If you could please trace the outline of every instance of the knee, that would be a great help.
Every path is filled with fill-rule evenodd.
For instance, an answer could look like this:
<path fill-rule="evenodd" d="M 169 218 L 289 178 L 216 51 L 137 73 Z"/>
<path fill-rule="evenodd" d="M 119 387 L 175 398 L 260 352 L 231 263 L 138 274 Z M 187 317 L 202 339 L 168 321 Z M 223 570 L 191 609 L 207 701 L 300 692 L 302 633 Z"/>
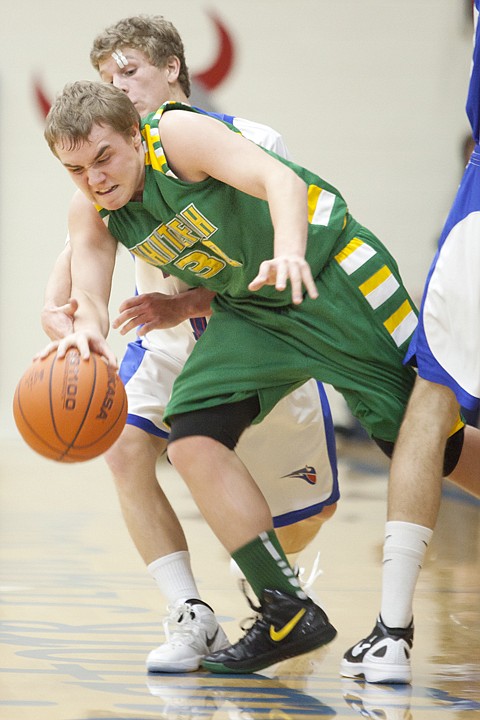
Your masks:
<path fill-rule="evenodd" d="M 137 443 L 135 435 L 130 432 L 129 426 L 125 426 L 124 430 L 118 439 L 113 445 L 105 454 L 105 459 L 110 470 L 114 475 L 121 474 L 123 470 L 134 462 Z"/>
<path fill-rule="evenodd" d="M 181 473 L 183 463 L 187 462 L 190 455 L 191 437 L 187 437 L 185 438 L 181 438 L 177 440 L 169 440 L 167 452 L 169 462 Z"/>
<path fill-rule="evenodd" d="M 181 475 L 206 463 L 214 463 L 217 453 L 222 450 L 223 446 L 221 443 L 210 437 L 199 435 L 193 435 L 171 440 L 168 444 L 168 459 L 175 468 Z"/>
<path fill-rule="evenodd" d="M 126 425 L 121 435 L 111 448 L 105 454 L 106 462 L 117 484 L 122 482 L 124 478 L 128 478 L 133 475 L 146 474 L 150 469 L 155 467 L 157 458 L 165 451 L 167 439 L 151 435 L 133 425 Z"/>
<path fill-rule="evenodd" d="M 418 376 L 407 407 L 404 424 L 410 422 L 410 425 L 423 427 L 427 425 L 446 437 L 457 419 L 459 411 L 459 405 L 454 393 L 449 387 L 426 380 Z"/>

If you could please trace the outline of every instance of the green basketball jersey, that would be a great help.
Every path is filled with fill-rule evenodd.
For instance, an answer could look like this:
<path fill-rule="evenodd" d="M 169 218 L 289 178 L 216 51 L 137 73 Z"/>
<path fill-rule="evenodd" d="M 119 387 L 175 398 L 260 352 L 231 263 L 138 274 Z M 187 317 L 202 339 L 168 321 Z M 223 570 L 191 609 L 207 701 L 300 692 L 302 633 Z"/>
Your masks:
<path fill-rule="evenodd" d="M 189 286 L 203 285 L 216 292 L 238 299 L 250 298 L 254 302 L 270 305 L 287 305 L 291 303 L 291 288 L 280 293 L 268 285 L 254 294 L 248 290 L 248 285 L 257 274 L 261 261 L 273 257 L 273 228 L 267 202 L 248 195 L 213 178 L 196 183 L 190 183 L 177 179 L 169 168 L 162 148 L 160 119 L 165 111 L 199 112 L 187 105 L 168 102 L 142 122 L 142 132 L 146 147 L 144 192 L 142 202 L 131 202 L 119 210 L 102 212 L 102 216 L 109 214 L 109 231 L 137 257 L 183 279 Z M 346 224 L 347 207 L 339 192 L 316 175 L 282 158 L 277 158 L 293 169 L 308 185 L 309 232 L 306 255 L 314 276 L 318 275 L 331 254 L 333 246 Z"/>
<path fill-rule="evenodd" d="M 162 147 L 159 121 L 164 111 L 195 110 L 183 105 L 168 103 L 144 120 L 142 130 L 146 148 L 145 185 L 142 203 L 131 202 L 110 214 L 109 228 L 113 235 L 138 257 L 182 278 L 189 285 L 203 285 L 217 292 L 207 330 L 198 341 L 174 385 L 164 421 L 177 414 L 226 403 L 234 403 L 257 394 L 261 410 L 255 421 L 260 421 L 283 396 L 312 376 L 332 385 L 343 394 L 351 410 L 372 436 L 390 441 L 395 440 L 416 373 L 401 363 L 416 322 L 416 310 L 404 287 L 394 259 L 373 234 L 350 217 L 344 200 L 338 191 L 315 174 L 279 157 L 307 183 L 309 224 L 306 254 L 320 296 L 314 300 L 306 296 L 299 306 L 291 304 L 291 287 L 280 293 L 269 285 L 252 294 L 247 286 L 257 274 L 261 262 L 273 256 L 273 228 L 267 203 L 211 178 L 194 184 L 178 180 L 169 168 Z"/>

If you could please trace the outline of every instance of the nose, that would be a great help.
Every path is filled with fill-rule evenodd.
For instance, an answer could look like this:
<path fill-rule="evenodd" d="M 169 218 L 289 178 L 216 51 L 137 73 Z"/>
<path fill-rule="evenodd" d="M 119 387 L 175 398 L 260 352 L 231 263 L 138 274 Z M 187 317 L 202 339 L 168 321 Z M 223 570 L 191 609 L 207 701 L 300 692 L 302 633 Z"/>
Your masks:
<path fill-rule="evenodd" d="M 87 174 L 87 178 L 89 186 L 93 188 L 97 188 L 104 182 L 106 178 L 106 174 L 100 169 L 92 167 L 88 169 Z"/>
<path fill-rule="evenodd" d="M 128 85 L 123 75 L 114 75 L 112 79 L 112 84 L 117 88 L 123 91 L 123 92 L 127 92 L 128 88 Z"/>

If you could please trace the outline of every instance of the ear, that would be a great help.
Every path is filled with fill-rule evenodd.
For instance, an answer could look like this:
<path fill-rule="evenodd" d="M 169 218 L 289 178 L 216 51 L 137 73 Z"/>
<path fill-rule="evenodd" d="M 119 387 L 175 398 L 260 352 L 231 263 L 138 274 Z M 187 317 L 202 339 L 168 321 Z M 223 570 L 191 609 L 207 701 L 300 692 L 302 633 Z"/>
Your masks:
<path fill-rule="evenodd" d="M 173 55 L 168 58 L 165 66 L 167 71 L 167 81 L 171 84 L 175 83 L 178 79 L 179 74 L 181 65 L 178 57 Z"/>
<path fill-rule="evenodd" d="M 133 139 L 134 148 L 139 148 L 142 142 L 142 138 L 139 126 L 137 123 L 136 125 L 132 126 L 131 130 L 131 134 Z"/>

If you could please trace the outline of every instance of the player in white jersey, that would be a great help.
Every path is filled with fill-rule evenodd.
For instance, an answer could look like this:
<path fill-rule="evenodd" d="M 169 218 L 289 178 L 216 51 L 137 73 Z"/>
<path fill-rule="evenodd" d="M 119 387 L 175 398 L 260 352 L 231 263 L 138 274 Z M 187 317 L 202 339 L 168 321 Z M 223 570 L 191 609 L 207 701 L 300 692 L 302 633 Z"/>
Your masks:
<path fill-rule="evenodd" d="M 210 607 L 201 601 L 191 569 L 187 543 L 179 521 L 159 485 L 156 474 L 156 461 L 166 448 L 168 432 L 161 419 L 173 384 L 204 326 L 212 294 L 201 288 L 190 290 L 178 280 L 143 262 L 135 262 L 137 295 L 122 303 L 120 315 L 113 324 L 123 334 L 140 325 L 137 340 L 128 345 L 120 370 L 128 396 L 129 413 L 126 427 L 120 439 L 105 456 L 114 477 L 123 514 L 132 539 L 169 605 L 171 613 L 166 622 L 167 642 L 149 654 L 146 667 L 151 671 L 188 671 L 197 669 L 203 656 L 224 646 L 227 640 Z M 328 403 L 322 386 L 311 380 L 282 401 L 261 425 L 248 429 L 239 444 L 238 453 L 260 486 L 269 503 L 279 538 L 285 550 L 292 555 L 300 552 L 316 534 L 322 523 L 333 514 L 338 496 L 334 433 Z M 95 40 L 90 59 L 104 81 L 115 84 L 126 92 L 141 114 L 146 114 L 168 99 L 188 102 L 189 82 L 181 39 L 173 26 L 162 18 L 141 16 L 122 20 L 100 34 Z M 44 329 L 51 338 L 61 337 L 70 331 L 76 302 L 69 299 L 71 285 L 69 248 L 67 244 L 48 283 L 45 306 L 42 315 Z M 222 117 L 233 123 L 246 137 L 284 156 L 288 152 L 280 135 L 268 127 L 239 118 Z"/>

